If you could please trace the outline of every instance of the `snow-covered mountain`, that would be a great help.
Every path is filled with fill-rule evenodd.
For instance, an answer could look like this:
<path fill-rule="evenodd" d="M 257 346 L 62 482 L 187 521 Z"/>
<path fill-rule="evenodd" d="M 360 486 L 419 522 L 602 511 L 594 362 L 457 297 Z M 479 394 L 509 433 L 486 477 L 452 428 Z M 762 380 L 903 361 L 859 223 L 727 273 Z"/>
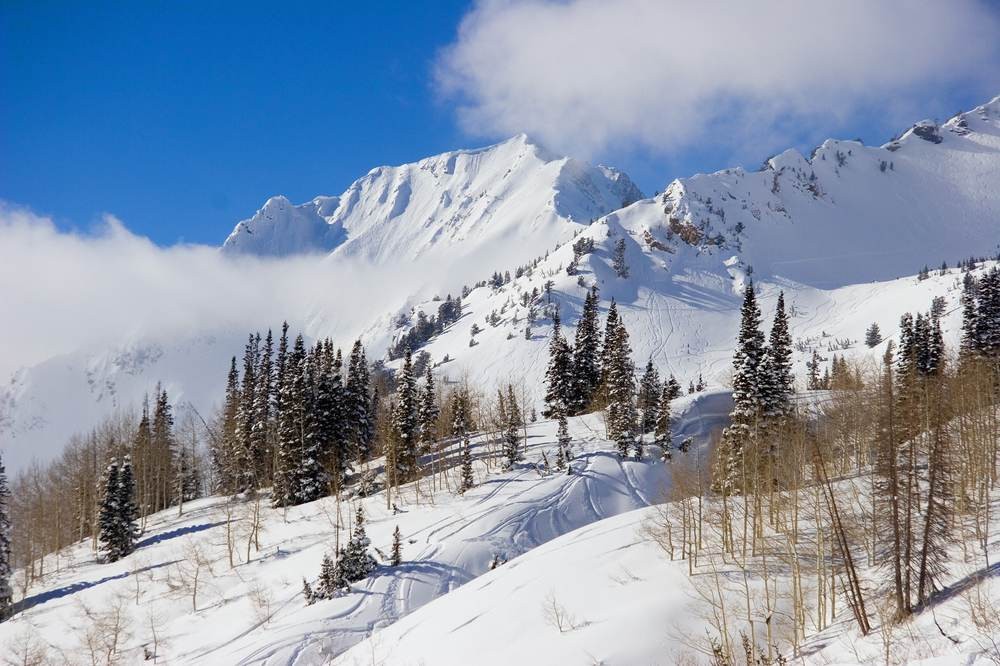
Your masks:
<path fill-rule="evenodd" d="M 766 311 L 783 288 L 793 309 L 792 332 L 801 343 L 800 364 L 813 346 L 824 350 L 847 339 L 856 342 L 872 320 L 890 334 L 903 311 L 926 309 L 933 295 L 947 295 L 952 311 L 957 307 L 956 272 L 921 282 L 903 276 L 968 256 L 994 255 L 1000 236 L 1000 97 L 938 125 L 924 120 L 881 148 L 850 141 L 825 141 L 810 158 L 787 150 L 754 173 L 740 168 L 675 180 L 659 195 L 645 200 L 621 172 L 549 155 L 522 135 L 486 149 L 448 153 L 408 165 L 375 169 L 338 197 L 322 197 L 296 207 L 283 198 L 270 199 L 256 216 L 239 224 L 223 246 L 223 254 L 285 255 L 304 252 L 325 253 L 324 261 L 355 260 L 385 272 L 380 288 L 395 293 L 392 302 L 431 314 L 438 308 L 428 294 L 444 294 L 538 259 L 536 267 L 500 288 L 480 287 L 466 297 L 464 316 L 426 346 L 443 374 L 456 378 L 465 374 L 484 385 L 523 380 L 539 399 L 549 321 L 540 302 L 530 341 L 524 331 L 528 313 L 521 296 L 552 282 L 552 295 L 572 336 L 585 288 L 600 287 L 603 309 L 615 297 L 628 326 L 637 364 L 649 359 L 686 382 L 701 373 L 709 383 L 726 384 L 741 287 L 749 271 L 762 288 Z M 106 349 L 82 350 L 22 371 L 0 389 L 0 434 L 12 469 L 56 453 L 71 433 L 90 427 L 113 405 L 136 405 L 158 380 L 206 413 L 220 394 L 229 356 L 240 353 L 244 331 L 194 331 L 188 341 L 110 340 Z M 399 311 L 363 312 L 364 324 L 337 332 L 345 347 L 361 330 L 374 358 L 407 329 L 397 327 Z M 288 313 L 313 323 L 306 333 L 326 335 L 325 322 L 341 316 L 320 307 L 316 313 Z M 625 239 L 629 278 L 617 277 L 610 263 L 617 240 Z M 592 240 L 594 251 L 578 258 L 573 276 L 566 271 L 574 259 L 571 238 Z M 416 267 L 428 267 L 422 284 L 397 276 Z M 944 324 L 954 332 L 959 324 L 954 311 Z M 483 330 L 470 347 L 472 324 Z M 110 362 L 117 358 L 136 358 L 143 362 Z M 356 287 L 338 283 L 340 293 Z"/>
<path fill-rule="evenodd" d="M 337 256 L 362 258 L 380 265 L 417 260 L 444 259 L 448 254 L 475 255 L 493 262 L 497 269 L 522 260 L 524 242 L 535 248 L 547 248 L 570 237 L 572 233 L 595 218 L 642 198 L 642 194 L 625 174 L 611 168 L 591 166 L 575 159 L 550 155 L 522 134 L 488 148 L 449 152 L 397 167 L 377 167 L 351 185 L 340 197 L 320 197 L 299 206 L 293 205 L 284 197 L 273 197 L 250 219 L 240 222 L 223 244 L 224 253 L 278 256 L 299 253 L 332 252 Z"/>

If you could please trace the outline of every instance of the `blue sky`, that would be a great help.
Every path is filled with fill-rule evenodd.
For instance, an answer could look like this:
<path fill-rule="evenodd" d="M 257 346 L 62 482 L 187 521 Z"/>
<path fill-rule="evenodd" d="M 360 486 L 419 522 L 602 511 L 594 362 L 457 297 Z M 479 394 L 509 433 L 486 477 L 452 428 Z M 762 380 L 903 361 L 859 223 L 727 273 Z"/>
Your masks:
<path fill-rule="evenodd" d="M 573 141 L 506 109 L 496 114 L 492 71 L 467 72 L 468 62 L 496 68 L 501 81 L 507 54 L 489 52 L 495 16 L 472 13 L 478 23 L 457 41 L 458 24 L 473 9 L 468 2 L 437 0 L 432 3 L 305 3 L 143 2 L 99 3 L 4 2 L 0 12 L 0 198 L 54 217 L 61 228 L 88 228 L 106 211 L 120 217 L 129 228 L 163 245 L 179 241 L 219 244 L 237 220 L 249 216 L 269 195 L 282 193 L 299 202 L 320 194 L 338 194 L 355 178 L 377 165 L 401 163 L 453 148 L 480 145 L 522 129 L 573 150 Z M 828 117 L 797 105 L 774 110 L 764 132 L 734 132 L 723 116 L 708 114 L 704 126 L 677 125 L 677 130 L 712 136 L 711 140 L 678 141 L 673 135 L 608 130 L 604 141 L 582 140 L 607 128 L 584 124 L 576 133 L 582 155 L 624 168 L 648 194 L 673 178 L 742 162 L 754 167 L 770 152 L 791 142 L 804 148 L 827 134 L 881 143 L 906 120 L 944 115 L 986 100 L 991 81 L 953 82 L 923 89 L 912 81 L 904 102 L 888 107 L 863 94 L 848 108 Z M 464 80 L 446 97 L 434 80 L 443 47 L 459 43 L 459 50 L 448 66 Z M 696 109 L 708 99 L 725 99 L 724 88 L 688 101 Z M 541 100 L 544 107 L 558 110 L 558 103 Z M 594 122 L 615 124 L 619 120 L 603 117 Z M 513 69 L 509 76 L 531 77 Z"/>

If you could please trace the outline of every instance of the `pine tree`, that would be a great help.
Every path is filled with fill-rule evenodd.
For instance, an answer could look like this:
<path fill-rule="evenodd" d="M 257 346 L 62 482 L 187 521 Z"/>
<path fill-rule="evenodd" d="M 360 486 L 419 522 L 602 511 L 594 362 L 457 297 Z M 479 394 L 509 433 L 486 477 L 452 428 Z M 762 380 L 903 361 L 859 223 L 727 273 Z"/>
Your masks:
<path fill-rule="evenodd" d="M 333 352 L 332 342 L 328 339 L 319 345 L 310 368 L 313 375 L 313 396 L 311 422 L 313 426 L 315 439 L 315 454 L 320 462 L 320 467 L 325 473 L 321 475 L 323 480 L 330 479 L 336 488 L 340 488 L 346 476 L 347 464 L 341 416 L 341 407 L 342 391 L 340 369 Z"/>
<path fill-rule="evenodd" d="M 298 373 L 300 390 L 296 392 L 299 400 L 301 439 L 300 457 L 296 471 L 297 488 L 296 503 L 304 503 L 314 501 L 323 496 L 327 483 L 323 462 L 326 458 L 326 414 L 322 414 L 317 404 L 317 387 L 323 380 L 323 366 L 322 353 L 318 347 L 314 347 L 310 352 L 305 353 Z"/>
<path fill-rule="evenodd" d="M 877 323 L 873 322 L 866 331 L 865 336 L 865 343 L 868 348 L 873 348 L 879 345 L 883 340 L 880 329 Z"/>
<path fill-rule="evenodd" d="M 613 266 L 617 276 L 626 280 L 629 276 L 629 270 L 625 256 L 626 243 L 624 238 L 619 238 L 615 243 L 613 255 Z"/>
<path fill-rule="evenodd" d="M 237 490 L 242 491 L 257 487 L 254 475 L 253 452 L 253 429 L 255 422 L 255 411 L 256 374 L 259 363 L 259 350 L 260 336 L 251 334 L 245 347 L 243 362 L 243 371 L 237 420 L 238 428 L 237 482 Z"/>
<path fill-rule="evenodd" d="M 807 370 L 807 388 L 810 390 L 817 390 L 821 388 L 821 382 L 819 373 L 820 363 L 820 357 L 817 350 L 814 349 L 810 359 L 806 364 Z"/>
<path fill-rule="evenodd" d="M 303 596 L 307 606 L 316 602 L 317 596 L 308 582 L 304 576 L 303 579 Z"/>
<path fill-rule="evenodd" d="M 452 425 L 451 428 L 452 434 L 457 437 L 464 437 L 469 430 L 469 409 L 467 393 L 464 389 L 459 389 L 452 393 L 451 400 Z"/>
<path fill-rule="evenodd" d="M 715 486 L 726 493 L 742 492 L 743 471 L 746 463 L 745 454 L 757 436 L 757 429 L 764 412 L 766 346 L 764 342 L 764 335 L 760 328 L 761 318 L 752 281 L 746 287 L 741 313 L 741 322 L 733 364 L 733 409 L 731 413 L 731 425 L 724 430 L 718 453 L 717 466 L 715 470 Z"/>
<path fill-rule="evenodd" d="M 634 437 L 636 427 L 635 386 L 634 364 L 631 359 L 631 350 L 628 340 L 628 334 L 623 323 L 619 321 L 617 327 L 605 339 L 606 359 L 604 363 L 605 384 L 607 395 L 607 425 L 609 438 L 616 443 L 621 458 L 627 457 L 630 445 L 636 445 L 638 452 L 641 452 L 641 443 L 636 444 Z"/>
<path fill-rule="evenodd" d="M 561 411 L 568 409 L 575 393 L 575 384 L 572 363 L 572 352 L 561 333 L 560 319 L 558 309 L 553 315 L 553 325 L 549 348 L 549 360 L 546 372 L 546 382 L 547 388 L 544 400 L 546 405 L 542 415 L 547 418 L 553 418 Z"/>
<path fill-rule="evenodd" d="M 13 573 L 10 512 L 11 508 L 11 495 L 1 453 L 0 456 L 0 622 L 10 616 L 13 600 L 13 592 L 10 580 Z"/>
<path fill-rule="evenodd" d="M 679 383 L 673 374 L 671 374 L 664 387 L 667 391 L 670 400 L 676 399 L 682 395 L 682 389 Z"/>
<path fill-rule="evenodd" d="M 504 451 L 506 459 L 506 467 L 511 468 L 523 458 L 520 443 L 519 429 L 521 425 L 521 419 L 512 385 L 508 385 L 508 392 L 506 401 L 501 399 L 501 405 L 506 404 L 504 417 L 505 421 L 504 440 Z"/>
<path fill-rule="evenodd" d="M 963 289 L 961 297 L 962 315 L 962 326 L 961 353 L 964 358 L 978 352 L 977 293 L 978 284 L 972 274 L 967 272 L 963 279 Z"/>
<path fill-rule="evenodd" d="M 399 566 L 402 562 L 402 542 L 401 533 L 398 525 L 396 525 L 393 534 L 393 539 L 391 551 L 390 562 L 391 566 Z"/>
<path fill-rule="evenodd" d="M 342 575 L 340 569 L 340 563 L 343 558 L 343 552 L 341 549 L 336 562 L 332 559 L 329 553 L 325 553 L 322 560 L 321 565 L 317 588 L 315 597 L 325 599 L 332 599 L 345 587 Z"/>
<path fill-rule="evenodd" d="M 118 475 L 117 494 L 117 513 L 119 544 L 119 558 L 134 552 L 135 546 L 135 540 L 138 535 L 138 530 L 136 523 L 138 516 L 138 511 L 135 501 L 135 480 L 130 456 L 126 455 L 123 459 Z"/>
<path fill-rule="evenodd" d="M 119 538 L 118 503 L 119 467 L 116 459 L 112 458 L 105 471 L 102 490 L 102 500 L 98 518 L 99 532 L 99 541 L 101 545 L 101 550 L 109 562 L 113 562 L 119 559 Z"/>
<path fill-rule="evenodd" d="M 473 471 L 471 447 L 468 436 L 463 434 L 463 440 L 461 456 L 461 479 L 460 494 L 463 494 L 472 488 L 475 484 Z"/>
<path fill-rule="evenodd" d="M 431 365 L 426 366 L 424 386 L 420 395 L 419 417 L 420 436 L 423 452 L 429 452 L 437 438 L 437 424 L 440 411 L 438 406 L 434 380 Z"/>
<path fill-rule="evenodd" d="M 558 418 L 557 441 L 558 446 L 557 463 L 557 467 L 561 470 L 572 457 L 571 446 L 571 439 L 568 429 L 568 423 L 566 415 L 561 413 Z M 559 461 L 563 462 L 560 466 Z"/>
<path fill-rule="evenodd" d="M 610 368 L 612 351 L 614 344 L 615 336 L 620 324 L 616 300 L 612 298 L 606 318 L 605 329 L 603 336 L 603 342 L 600 354 L 600 372 L 597 392 L 603 401 L 607 401 L 607 394 L 608 372 Z"/>
<path fill-rule="evenodd" d="M 601 336 L 599 328 L 598 315 L 599 300 L 597 287 L 593 286 L 585 298 L 581 316 L 576 329 L 573 352 L 574 385 L 570 407 L 573 414 L 580 414 L 589 406 L 600 383 L 600 356 Z"/>
<path fill-rule="evenodd" d="M 376 562 L 368 551 L 370 541 L 366 534 L 363 506 L 359 504 L 356 512 L 355 523 L 351 537 L 343 550 L 342 556 L 337 561 L 344 581 L 350 583 L 367 578 L 376 567 Z"/>
<path fill-rule="evenodd" d="M 364 349 L 359 339 L 353 345 L 348 365 L 348 377 L 345 390 L 344 408 L 345 412 L 345 425 L 354 455 L 361 461 L 367 460 L 371 455 L 371 450 L 374 434 L 373 412 L 369 393 L 370 375 Z"/>
<path fill-rule="evenodd" d="M 289 352 L 288 345 L 288 326 L 286 321 L 283 325 L 277 358 L 276 389 L 277 434 L 276 443 L 273 500 L 274 505 L 280 507 L 295 505 L 298 492 L 297 472 L 301 448 L 301 436 L 299 419 L 301 403 L 296 396 L 297 388 L 301 389 L 298 368 L 304 354 L 304 344 L 298 344 Z"/>
<path fill-rule="evenodd" d="M 671 414 L 670 405 L 673 395 L 673 391 L 668 382 L 663 388 L 659 399 L 659 403 L 654 433 L 655 436 L 654 443 L 661 448 L 665 455 L 668 453 L 671 443 Z"/>
<path fill-rule="evenodd" d="M 419 435 L 418 398 L 415 378 L 413 372 L 411 351 L 407 348 L 404 355 L 404 362 L 397 381 L 396 400 L 393 422 L 394 428 L 399 441 L 399 447 L 395 462 L 398 479 L 405 480 L 411 478 L 417 473 L 417 443 Z"/>
<path fill-rule="evenodd" d="M 251 472 L 257 488 L 267 485 L 270 481 L 272 453 L 270 449 L 272 438 L 274 379 L 273 356 L 273 338 L 272 333 L 269 329 L 260 350 L 259 363 L 255 373 L 256 383 L 253 396 L 253 420 L 250 436 L 250 456 Z"/>
<path fill-rule="evenodd" d="M 656 426 L 662 389 L 658 373 L 651 360 L 649 358 L 639 385 L 639 390 L 637 398 L 638 407 L 641 411 L 642 418 L 640 426 L 640 434 L 645 434 L 653 432 Z"/>
<path fill-rule="evenodd" d="M 994 267 L 980 278 L 977 296 L 976 325 L 976 347 L 979 354 L 991 359 L 1000 358 L 1000 267 Z"/>
<path fill-rule="evenodd" d="M 151 447 L 155 468 L 155 475 L 158 482 L 150 511 L 154 512 L 159 511 L 169 506 L 175 498 L 172 496 L 175 489 L 173 482 L 177 477 L 174 455 L 176 448 L 173 432 L 174 419 L 167 392 L 158 387 L 156 392 L 157 398 L 154 409 L 151 433 Z"/>
<path fill-rule="evenodd" d="M 793 393 L 792 356 L 792 340 L 789 332 L 788 319 L 785 308 L 783 291 L 778 298 L 768 346 L 763 362 L 761 381 L 761 388 L 764 394 L 762 407 L 765 415 L 771 417 L 785 417 L 791 412 L 791 397 Z"/>

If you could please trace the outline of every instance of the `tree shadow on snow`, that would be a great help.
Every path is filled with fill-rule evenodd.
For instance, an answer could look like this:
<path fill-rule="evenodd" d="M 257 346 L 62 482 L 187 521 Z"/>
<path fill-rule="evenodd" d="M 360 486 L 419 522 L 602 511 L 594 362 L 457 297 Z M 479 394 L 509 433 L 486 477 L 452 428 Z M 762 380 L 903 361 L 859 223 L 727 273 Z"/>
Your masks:
<path fill-rule="evenodd" d="M 13 613 L 19 613 L 41 604 L 86 590 L 108 582 L 125 579 L 130 575 L 134 575 L 177 563 L 179 559 L 147 566 L 133 571 L 126 571 L 116 575 L 107 577 L 94 581 L 82 581 L 27 597 L 21 601 L 14 604 Z"/>
<path fill-rule="evenodd" d="M 136 545 L 137 549 L 152 545 L 182 536 L 199 532 L 223 525 L 225 525 L 225 520 L 213 523 L 206 523 L 182 527 L 149 537 L 140 541 Z"/>

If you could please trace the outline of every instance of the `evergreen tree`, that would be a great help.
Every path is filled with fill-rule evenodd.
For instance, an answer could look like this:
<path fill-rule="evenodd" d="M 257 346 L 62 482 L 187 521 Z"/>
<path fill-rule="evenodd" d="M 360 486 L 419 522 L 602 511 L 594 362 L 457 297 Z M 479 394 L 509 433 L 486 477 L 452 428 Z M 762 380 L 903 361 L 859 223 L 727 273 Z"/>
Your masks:
<path fill-rule="evenodd" d="M 504 414 L 505 423 L 504 436 L 504 449 L 507 468 L 511 468 L 523 458 L 520 443 L 519 429 L 521 425 L 520 413 L 516 402 L 512 385 L 508 385 L 508 392 Z M 505 404 L 501 394 L 501 405 Z"/>
<path fill-rule="evenodd" d="M 617 276 L 626 280 L 629 276 L 629 269 L 626 262 L 625 253 L 626 243 L 624 238 L 619 238 L 615 243 L 613 255 L 613 266 Z"/>
<path fill-rule="evenodd" d="M 741 322 L 733 364 L 733 409 L 731 413 L 731 425 L 725 429 L 720 443 L 715 478 L 716 487 L 726 493 L 741 492 L 745 460 L 745 453 L 757 436 L 757 429 L 764 414 L 765 376 L 766 349 L 764 335 L 760 328 L 761 318 L 752 281 L 747 285 L 741 312 Z"/>
<path fill-rule="evenodd" d="M 475 485 L 473 471 L 471 447 L 468 436 L 463 434 L 463 440 L 461 456 L 461 479 L 460 494 L 464 494 Z"/>
<path fill-rule="evenodd" d="M 670 400 L 676 399 L 682 395 L 682 389 L 679 383 L 673 374 L 671 374 L 664 387 L 667 391 Z"/>
<path fill-rule="evenodd" d="M 598 315 L 599 300 L 597 287 L 593 286 L 585 298 L 581 316 L 576 329 L 573 353 L 574 386 L 570 408 L 573 414 L 581 413 L 589 406 L 600 383 L 600 356 L 601 336 L 599 328 Z"/>
<path fill-rule="evenodd" d="M 615 340 L 615 336 L 620 324 L 616 301 L 612 298 L 606 318 L 605 329 L 603 336 L 603 342 L 600 355 L 600 371 L 598 389 L 599 397 L 606 402 L 607 394 L 608 372 L 611 366 L 611 357 Z"/>
<path fill-rule="evenodd" d="M 348 364 L 348 377 L 345 390 L 344 406 L 345 412 L 345 425 L 354 456 L 363 461 L 371 457 L 371 449 L 374 438 L 374 430 L 373 411 L 369 394 L 370 376 L 364 349 L 359 339 L 354 343 Z"/>
<path fill-rule="evenodd" d="M 873 322 L 866 331 L 865 336 L 865 343 L 868 348 L 873 348 L 879 345 L 883 340 L 880 329 L 877 323 Z"/>
<path fill-rule="evenodd" d="M 641 411 L 640 434 L 645 434 L 653 432 L 656 425 L 662 389 L 658 373 L 651 360 L 649 358 L 639 385 L 639 389 L 637 398 L 638 407 Z"/>
<path fill-rule="evenodd" d="M 227 379 L 226 389 L 220 422 L 221 430 L 219 441 L 212 447 L 212 461 L 215 478 L 216 490 L 225 493 L 234 492 L 236 479 L 234 457 L 237 451 L 237 417 L 239 405 L 239 376 L 235 356 L 233 356 Z M 140 428 L 148 434 L 150 430 L 148 408 L 148 404 L 144 407 L 143 419 Z"/>
<path fill-rule="evenodd" d="M 395 464 L 399 479 L 404 480 L 411 478 L 417 472 L 417 443 L 419 435 L 418 402 L 417 388 L 412 365 L 411 351 L 407 349 L 404 355 L 404 362 L 397 381 L 396 402 L 393 418 L 393 424 L 399 443 Z"/>
<path fill-rule="evenodd" d="M 303 596 L 307 606 L 316 602 L 317 596 L 310 585 L 308 581 L 303 577 Z"/>
<path fill-rule="evenodd" d="M 366 534 L 363 506 L 359 504 L 356 512 L 355 523 L 351 537 L 343 550 L 343 554 L 338 560 L 341 576 L 346 583 L 356 582 L 369 576 L 376 566 L 376 562 L 368 551 L 370 541 Z"/>
<path fill-rule="evenodd" d="M 151 434 L 151 445 L 155 467 L 155 476 L 159 480 L 150 511 L 155 512 L 163 509 L 170 505 L 174 499 L 171 495 L 175 485 L 171 482 L 177 478 L 175 461 L 173 455 L 176 450 L 176 444 L 173 433 L 174 420 L 172 410 L 166 391 L 158 387 L 156 392 L 157 398 L 153 415 Z"/>
<path fill-rule="evenodd" d="M 259 350 L 260 336 L 251 334 L 245 347 L 243 362 L 243 371 L 237 420 L 238 428 L 237 489 L 241 491 L 256 488 L 256 480 L 254 476 L 253 435 L 253 430 L 255 422 L 255 411 L 256 374 L 259 363 Z"/>
<path fill-rule="evenodd" d="M 321 565 L 317 588 L 315 597 L 325 599 L 333 599 L 345 586 L 339 565 L 343 558 L 343 550 L 340 550 L 336 563 L 331 557 L 329 553 L 325 553 Z"/>
<path fill-rule="evenodd" d="M 13 592 L 10 580 L 13 572 L 10 513 L 11 509 L 11 496 L 4 464 L 0 453 L 0 622 L 10 616 L 13 600 Z"/>
<path fill-rule="evenodd" d="M 304 343 L 297 344 L 290 352 L 288 348 L 288 326 L 286 321 L 283 325 L 277 358 L 276 393 L 277 428 L 273 498 L 274 505 L 281 507 L 295 504 L 298 491 L 297 478 L 297 471 L 301 448 L 301 434 L 299 424 L 300 401 L 296 399 L 296 390 L 301 388 L 298 367 L 304 352 Z"/>
<path fill-rule="evenodd" d="M 119 467 L 116 459 L 112 458 L 105 471 L 102 490 L 102 500 L 98 517 L 99 539 L 101 550 L 108 561 L 113 562 L 119 559 L 119 538 L 118 503 Z"/>
<path fill-rule="evenodd" d="M 568 423 L 566 415 L 561 413 L 558 418 L 557 441 L 558 445 L 557 464 L 558 469 L 562 469 L 568 461 L 572 458 L 571 445 L 571 438 L 568 431 Z M 559 460 L 563 461 L 563 465 L 558 464 Z"/>
<path fill-rule="evenodd" d="M 820 357 L 817 350 L 814 349 L 810 359 L 806 364 L 807 370 L 807 388 L 810 390 L 817 390 L 821 388 L 821 382 L 819 373 L 820 363 Z"/>
<path fill-rule="evenodd" d="M 765 416 L 774 417 L 785 417 L 791 412 L 791 397 L 793 393 L 792 356 L 792 342 L 788 325 L 788 319 L 785 308 L 783 292 L 778 297 L 776 309 L 769 340 L 769 344 L 764 357 L 761 380 L 761 388 L 763 392 L 763 408 Z"/>
<path fill-rule="evenodd" d="M 654 443 L 659 446 L 666 456 L 669 450 L 671 443 L 671 414 L 670 405 L 673 395 L 673 391 L 668 382 L 663 388 L 660 396 L 654 433 L 655 438 Z"/>
<path fill-rule="evenodd" d="M 452 393 L 451 400 L 452 426 L 452 435 L 459 437 L 464 437 L 469 430 L 469 411 L 468 398 L 465 389 L 459 389 Z"/>
<path fill-rule="evenodd" d="M 391 566 L 399 566 L 402 562 L 402 544 L 401 533 L 398 525 L 396 525 L 393 534 L 393 539 L 391 551 L 390 562 Z"/>
<path fill-rule="evenodd" d="M 617 443 L 619 453 L 623 458 L 627 456 L 629 447 L 634 444 L 634 436 L 636 428 L 635 386 L 634 365 L 631 359 L 631 351 L 625 326 L 619 321 L 615 330 L 610 332 L 610 340 L 605 337 L 605 349 L 608 353 L 604 364 L 605 384 L 608 402 L 607 409 L 607 426 L 609 438 Z M 641 451 L 641 444 L 636 444 L 637 448 Z"/>
<path fill-rule="evenodd" d="M 440 411 L 437 402 L 437 398 L 431 365 L 426 366 L 424 386 L 420 396 L 419 418 L 420 438 L 425 452 L 429 452 L 434 442 L 437 438 L 437 424 Z"/>
<path fill-rule="evenodd" d="M 575 384 L 572 363 L 572 351 L 562 335 L 558 310 L 553 315 L 553 326 L 549 349 L 549 359 L 546 375 L 547 390 L 544 399 L 546 405 L 542 415 L 547 418 L 553 418 L 561 411 L 568 409 L 575 393 Z"/>
<path fill-rule="evenodd" d="M 249 453 L 250 472 L 253 478 L 255 489 L 267 485 L 270 479 L 270 463 L 271 455 L 270 446 L 272 438 L 271 429 L 273 417 L 272 406 L 274 389 L 273 364 L 273 334 L 269 329 L 259 354 L 259 364 L 255 372 L 256 383 L 253 395 L 252 414 Z"/>
<path fill-rule="evenodd" d="M 138 516 L 138 511 L 135 501 L 135 479 L 130 456 L 126 455 L 123 459 L 118 475 L 117 500 L 117 514 L 120 557 L 127 555 L 134 551 L 135 545 L 135 540 L 138 535 L 138 530 L 136 523 Z"/>
<path fill-rule="evenodd" d="M 991 359 L 1000 358 L 1000 267 L 994 267 L 980 278 L 977 296 L 976 323 L 976 347 L 978 353 Z"/>
<path fill-rule="evenodd" d="M 296 503 L 304 503 L 314 501 L 324 495 L 327 484 L 327 479 L 323 462 L 327 457 L 328 415 L 321 412 L 318 403 L 318 385 L 325 381 L 322 354 L 320 348 L 316 347 L 303 356 L 299 371 L 300 381 L 297 396 L 300 403 L 301 453 L 298 465 L 296 469 L 297 489 Z"/>
<path fill-rule="evenodd" d="M 320 462 L 320 466 L 325 472 L 322 477 L 331 479 L 336 488 L 342 487 L 347 471 L 347 461 L 342 423 L 342 391 L 340 369 L 333 352 L 332 342 L 328 339 L 320 345 L 311 366 L 314 375 L 313 388 L 312 422 L 316 439 L 316 454 Z"/>
<path fill-rule="evenodd" d="M 977 297 L 977 282 L 971 273 L 966 272 L 963 279 L 963 289 L 961 297 L 962 315 L 962 327 L 961 352 L 964 357 L 978 352 Z"/>

